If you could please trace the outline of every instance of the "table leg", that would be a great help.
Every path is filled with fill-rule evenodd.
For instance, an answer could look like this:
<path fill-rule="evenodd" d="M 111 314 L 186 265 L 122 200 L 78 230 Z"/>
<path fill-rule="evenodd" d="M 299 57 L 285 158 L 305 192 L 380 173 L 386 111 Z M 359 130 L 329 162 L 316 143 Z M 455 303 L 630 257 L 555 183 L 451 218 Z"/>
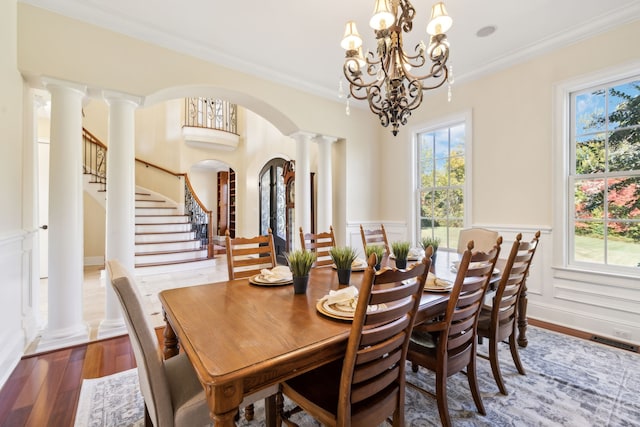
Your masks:
<path fill-rule="evenodd" d="M 165 360 L 174 356 L 178 355 L 179 351 L 179 343 L 176 335 L 170 324 L 166 318 L 166 314 L 163 314 L 165 322 L 165 328 L 163 333 L 164 343 L 164 347 L 163 354 Z"/>
<path fill-rule="evenodd" d="M 277 426 L 277 421 L 278 408 L 276 402 L 276 395 L 271 395 L 265 399 L 265 419 L 266 427 L 273 427 Z"/>
<path fill-rule="evenodd" d="M 527 347 L 528 343 L 528 340 L 526 336 L 526 332 L 528 323 L 527 318 L 527 303 L 528 305 L 527 292 L 526 281 L 524 281 L 522 285 L 523 286 L 518 302 L 518 314 L 517 318 L 518 334 L 517 342 L 520 347 Z"/>

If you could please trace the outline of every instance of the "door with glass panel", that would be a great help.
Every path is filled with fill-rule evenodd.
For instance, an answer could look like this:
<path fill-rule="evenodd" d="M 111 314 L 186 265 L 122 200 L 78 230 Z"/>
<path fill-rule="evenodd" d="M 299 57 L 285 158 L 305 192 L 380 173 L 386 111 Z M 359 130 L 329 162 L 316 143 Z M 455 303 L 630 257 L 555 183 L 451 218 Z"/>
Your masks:
<path fill-rule="evenodd" d="M 288 228 L 286 211 L 285 186 L 283 173 L 286 160 L 279 158 L 275 158 L 268 162 L 261 171 L 259 179 L 260 209 L 260 234 L 267 234 L 269 229 L 271 229 L 274 237 L 276 256 L 278 263 L 287 264 L 284 255 L 287 249 L 287 230 Z"/>

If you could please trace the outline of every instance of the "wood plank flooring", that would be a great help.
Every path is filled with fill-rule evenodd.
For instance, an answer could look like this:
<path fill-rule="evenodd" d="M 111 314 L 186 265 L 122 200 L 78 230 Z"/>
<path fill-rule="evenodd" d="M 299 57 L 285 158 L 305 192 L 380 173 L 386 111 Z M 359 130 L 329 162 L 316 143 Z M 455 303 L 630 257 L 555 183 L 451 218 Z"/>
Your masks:
<path fill-rule="evenodd" d="M 49 352 L 26 356 L 20 361 L 0 392 L 0 427 L 13 427 L 30 426 L 69 427 L 73 426 L 82 380 L 88 378 L 95 378 L 112 374 L 136 367 L 134 355 L 128 336 L 122 336 Z M 157 329 L 158 339 L 162 347 L 162 329 Z"/>

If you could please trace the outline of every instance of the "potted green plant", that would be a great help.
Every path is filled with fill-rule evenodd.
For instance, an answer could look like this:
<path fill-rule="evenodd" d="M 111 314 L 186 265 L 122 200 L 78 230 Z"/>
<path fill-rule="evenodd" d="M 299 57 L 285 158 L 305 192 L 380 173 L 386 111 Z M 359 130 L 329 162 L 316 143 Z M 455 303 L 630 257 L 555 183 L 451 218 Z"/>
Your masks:
<path fill-rule="evenodd" d="M 405 269 L 407 264 L 407 259 L 410 248 L 410 242 L 406 241 L 398 241 L 392 243 L 392 251 L 395 258 L 396 267 L 400 269 Z"/>
<path fill-rule="evenodd" d="M 303 250 L 294 250 L 284 255 L 286 258 L 293 276 L 294 292 L 296 294 L 302 294 L 306 293 L 307 284 L 310 270 L 316 259 L 316 255 L 314 252 Z"/>
<path fill-rule="evenodd" d="M 381 266 L 381 262 L 385 252 L 385 250 L 384 246 L 380 245 L 367 245 L 365 251 L 367 261 L 373 252 L 376 256 L 376 261 L 375 270 L 379 270 Z"/>
<path fill-rule="evenodd" d="M 423 237 L 420 242 L 422 247 L 425 251 L 430 245 L 433 249 L 433 253 L 431 257 L 432 263 L 432 265 L 435 265 L 437 254 L 437 250 L 441 240 L 440 239 L 439 237 Z"/>
<path fill-rule="evenodd" d="M 352 247 L 346 246 L 343 247 L 335 246 L 330 249 L 330 255 L 337 269 L 339 285 L 347 285 L 349 284 L 352 265 L 357 256 L 356 251 Z"/>

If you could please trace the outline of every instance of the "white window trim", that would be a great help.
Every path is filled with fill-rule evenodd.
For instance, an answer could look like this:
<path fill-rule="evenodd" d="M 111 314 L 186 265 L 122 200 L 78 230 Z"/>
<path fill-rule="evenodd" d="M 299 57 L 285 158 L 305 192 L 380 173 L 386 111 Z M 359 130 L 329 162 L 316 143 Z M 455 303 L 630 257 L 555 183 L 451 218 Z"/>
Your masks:
<path fill-rule="evenodd" d="M 621 272 L 607 271 L 600 269 L 569 265 L 569 190 L 567 177 L 569 173 L 569 161 L 571 154 L 570 133 L 571 127 L 570 118 L 570 97 L 571 93 L 587 89 L 591 87 L 605 85 L 615 81 L 627 79 L 638 75 L 640 68 L 640 61 L 635 61 L 609 68 L 574 78 L 555 84 L 553 88 L 552 122 L 553 168 L 553 215 L 554 221 L 553 244 L 553 267 L 555 276 L 570 277 L 577 279 L 586 271 L 597 273 L 590 275 L 594 283 L 610 284 L 610 278 L 630 278 L 635 277 Z"/>
<path fill-rule="evenodd" d="M 412 149 L 411 160 L 411 176 L 413 192 L 411 199 L 411 207 L 410 211 L 412 215 L 409 222 L 410 226 L 408 231 L 418 245 L 419 234 L 418 219 L 420 215 L 420 208 L 418 202 L 417 162 L 418 142 L 418 134 L 432 131 L 457 124 L 461 122 L 465 124 L 465 169 L 464 200 L 464 212 L 463 225 L 465 228 L 469 226 L 472 216 L 472 182 L 471 184 L 473 158 L 472 153 L 472 136 L 473 132 L 472 109 L 461 112 L 425 123 L 419 125 L 411 128 Z"/>

